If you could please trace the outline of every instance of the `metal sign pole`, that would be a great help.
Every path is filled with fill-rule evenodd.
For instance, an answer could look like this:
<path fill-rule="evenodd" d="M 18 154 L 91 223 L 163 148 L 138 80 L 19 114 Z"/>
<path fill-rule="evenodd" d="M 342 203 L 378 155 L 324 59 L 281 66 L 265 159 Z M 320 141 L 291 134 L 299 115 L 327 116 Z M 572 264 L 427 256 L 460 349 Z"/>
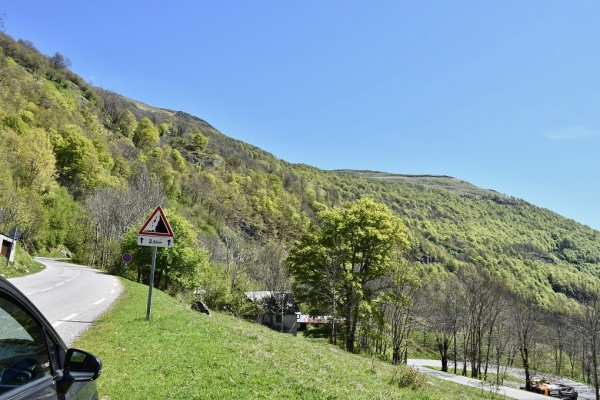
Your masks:
<path fill-rule="evenodd" d="M 148 298 L 147 311 L 146 320 L 148 321 L 150 320 L 151 312 L 152 296 L 152 292 L 154 280 L 155 265 L 156 261 L 157 250 L 157 246 L 153 246 L 152 259 L 149 284 L 149 291 Z"/>

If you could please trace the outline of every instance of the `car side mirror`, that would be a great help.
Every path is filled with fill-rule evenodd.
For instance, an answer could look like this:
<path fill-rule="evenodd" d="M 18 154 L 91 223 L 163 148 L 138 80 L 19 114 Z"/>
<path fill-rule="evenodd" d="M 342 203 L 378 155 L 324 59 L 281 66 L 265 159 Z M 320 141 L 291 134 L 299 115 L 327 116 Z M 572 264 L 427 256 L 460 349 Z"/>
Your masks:
<path fill-rule="evenodd" d="M 92 381 L 98 378 L 102 371 L 102 364 L 100 359 L 92 354 L 78 349 L 71 348 L 67 351 L 64 368 L 64 380 L 70 382 L 83 382 Z"/>

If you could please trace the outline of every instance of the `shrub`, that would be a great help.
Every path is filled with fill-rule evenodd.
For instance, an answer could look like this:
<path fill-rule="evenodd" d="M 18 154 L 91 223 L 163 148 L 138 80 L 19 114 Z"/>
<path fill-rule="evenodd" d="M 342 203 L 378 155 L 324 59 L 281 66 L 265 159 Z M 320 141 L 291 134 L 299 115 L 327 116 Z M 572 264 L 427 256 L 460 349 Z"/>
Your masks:
<path fill-rule="evenodd" d="M 412 368 L 405 365 L 399 365 L 396 369 L 392 378 L 391 383 L 401 388 L 408 388 L 414 390 L 416 390 L 424 386 L 426 382 L 425 376 Z"/>

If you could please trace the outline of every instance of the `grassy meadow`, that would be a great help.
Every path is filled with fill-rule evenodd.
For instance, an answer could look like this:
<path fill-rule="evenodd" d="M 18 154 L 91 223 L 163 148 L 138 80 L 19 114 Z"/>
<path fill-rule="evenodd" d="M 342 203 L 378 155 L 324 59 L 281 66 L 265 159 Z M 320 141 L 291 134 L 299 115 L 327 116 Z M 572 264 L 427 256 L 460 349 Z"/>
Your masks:
<path fill-rule="evenodd" d="M 388 363 L 359 355 L 353 355 L 319 340 L 280 334 L 261 326 L 220 313 L 213 313 L 211 317 L 191 310 L 188 304 L 158 291 L 154 291 L 151 320 L 146 322 L 147 286 L 123 280 L 124 292 L 118 303 L 87 331 L 74 345 L 97 354 L 103 361 L 103 372 L 98 381 L 101 399 L 107 400 L 126 399 L 368 399 L 466 399 L 499 398 L 499 396 L 473 388 L 432 380 L 403 367 L 395 367 Z"/>

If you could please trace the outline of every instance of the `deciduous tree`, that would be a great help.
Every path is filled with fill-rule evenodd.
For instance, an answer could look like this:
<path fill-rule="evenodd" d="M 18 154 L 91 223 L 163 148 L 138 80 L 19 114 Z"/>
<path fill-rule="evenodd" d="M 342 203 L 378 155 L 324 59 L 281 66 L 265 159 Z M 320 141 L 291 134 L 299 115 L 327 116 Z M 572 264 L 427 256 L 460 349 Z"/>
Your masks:
<path fill-rule="evenodd" d="M 522 364 L 525 374 L 525 385 L 527 390 L 531 389 L 532 382 L 531 373 L 531 353 L 539 334 L 539 326 L 544 314 L 534 298 L 522 296 L 515 296 L 509 309 L 510 313 L 510 320 L 514 328 L 517 340 L 517 344 L 521 358 Z"/>
<path fill-rule="evenodd" d="M 57 69 L 62 70 L 68 69 L 71 65 L 71 61 L 66 57 L 59 52 L 56 52 L 54 55 L 49 57 L 49 60 L 52 66 Z"/>
<path fill-rule="evenodd" d="M 407 249 L 409 244 L 403 223 L 388 207 L 371 199 L 366 198 L 353 202 L 347 203 L 341 208 L 326 209 L 318 213 L 316 224 L 292 246 L 289 259 L 291 270 L 297 284 L 296 293 L 303 293 L 306 300 L 314 305 L 336 299 L 333 304 L 341 304 L 341 314 L 345 322 L 345 347 L 349 352 L 354 352 L 356 332 L 359 316 L 359 309 L 362 302 L 370 303 L 374 297 L 369 283 L 385 275 L 390 269 L 390 255 L 393 248 Z"/>
<path fill-rule="evenodd" d="M 379 302 L 383 312 L 384 320 L 389 326 L 389 334 L 392 344 L 392 361 L 394 365 L 400 364 L 404 359 L 402 350 L 407 348 L 408 343 L 408 339 L 412 328 L 411 321 L 414 315 L 415 305 L 415 296 L 417 291 L 422 285 L 420 274 L 420 267 L 419 263 L 411 262 L 405 259 L 404 254 L 405 248 L 401 248 L 394 251 L 391 261 L 391 267 L 388 275 L 385 279 L 387 288 L 380 297 Z"/>
<path fill-rule="evenodd" d="M 126 108 L 125 111 L 121 113 L 121 117 L 118 123 L 119 128 L 123 135 L 131 139 L 133 139 L 138 124 L 137 120 L 131 111 Z"/>
<path fill-rule="evenodd" d="M 139 122 L 135 130 L 135 133 L 133 139 L 134 144 L 139 148 L 147 151 L 151 149 L 156 146 L 159 142 L 159 135 L 158 130 L 154 123 L 148 118 L 144 116 Z"/>
<path fill-rule="evenodd" d="M 256 277 L 258 282 L 261 282 L 264 288 L 271 293 L 276 310 L 280 313 L 281 321 L 283 321 L 284 314 L 286 310 L 286 306 L 290 301 L 290 296 L 291 282 L 288 268 L 285 263 L 287 256 L 286 248 L 277 242 L 269 241 L 259 250 L 258 260 L 256 267 L 261 269 Z M 280 325 L 282 333 L 285 324 Z"/>
<path fill-rule="evenodd" d="M 65 186 L 69 187 L 71 192 L 77 197 L 83 196 L 88 190 L 92 190 L 103 184 L 107 184 L 111 183 L 110 174 L 104 167 L 94 144 L 84 133 L 79 126 L 73 124 L 69 124 L 62 127 L 57 134 L 52 135 L 51 139 L 56 157 L 58 173 L 59 173 L 59 182 Z"/>
<path fill-rule="evenodd" d="M 40 128 L 33 128 L 23 135 L 21 143 L 19 147 L 17 155 L 20 161 L 16 164 L 18 168 L 17 172 L 19 182 L 23 187 L 31 189 L 41 193 L 47 191 L 54 180 L 56 173 L 56 161 L 52 146 L 48 136 L 44 130 Z"/>

